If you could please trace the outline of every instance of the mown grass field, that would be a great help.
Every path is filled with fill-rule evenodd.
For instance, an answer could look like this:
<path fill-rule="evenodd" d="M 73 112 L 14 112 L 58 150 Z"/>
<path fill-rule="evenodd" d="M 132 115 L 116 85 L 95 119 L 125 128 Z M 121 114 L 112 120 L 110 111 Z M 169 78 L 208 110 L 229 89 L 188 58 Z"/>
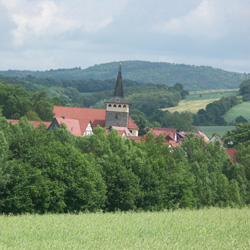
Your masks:
<path fill-rule="evenodd" d="M 176 112 L 174 111 L 181 112 L 188 111 L 193 113 L 197 113 L 199 109 L 205 109 L 207 105 L 208 104 L 220 99 L 220 98 L 239 94 L 239 89 L 217 89 L 213 90 L 193 91 L 188 92 L 190 93 L 186 97 L 186 99 L 179 102 L 178 106 L 169 108 L 165 108 L 161 109 L 164 111 L 167 110 L 170 112 Z"/>
<path fill-rule="evenodd" d="M 221 137 L 223 137 L 229 129 L 230 130 L 234 129 L 237 127 L 235 126 L 201 126 L 196 128 L 198 129 L 196 130 L 200 130 L 203 131 L 206 135 L 208 137 L 211 139 L 213 134 L 216 134 L 220 136 Z"/>
<path fill-rule="evenodd" d="M 223 117 L 227 122 L 232 122 L 234 121 L 236 117 L 241 116 L 245 117 L 249 122 L 250 118 L 250 102 L 244 102 L 230 109 Z"/>
<path fill-rule="evenodd" d="M 193 91 L 190 91 L 188 96 L 186 98 L 187 101 L 201 100 L 212 99 L 220 98 L 229 96 L 238 95 L 239 95 L 239 89 L 216 89 L 214 90 Z"/>
<path fill-rule="evenodd" d="M 238 209 L 228 209 L 210 208 L 212 209 L 193 210 L 181 210 L 166 212 L 150 212 L 136 213 L 132 212 L 124 213 L 104 213 L 72 215 L 68 214 L 54 215 L 33 215 L 11 216 L 0 216 L 0 249 L 22 250 L 37 249 L 99 249 L 107 250 L 118 249 L 125 249 L 134 250 L 151 249 L 159 250 L 163 249 L 176 250 L 209 250 L 250 249 L 250 208 Z"/>
<path fill-rule="evenodd" d="M 215 98 L 217 99 L 213 99 L 197 100 L 191 101 L 185 100 L 181 100 L 178 105 L 178 106 L 168 108 L 164 108 L 161 110 L 165 111 L 167 110 L 172 113 L 177 111 L 178 113 L 188 111 L 193 113 L 197 113 L 199 109 L 205 109 L 207 105 L 208 104 L 213 102 L 217 100 L 219 100 L 219 98 Z"/>

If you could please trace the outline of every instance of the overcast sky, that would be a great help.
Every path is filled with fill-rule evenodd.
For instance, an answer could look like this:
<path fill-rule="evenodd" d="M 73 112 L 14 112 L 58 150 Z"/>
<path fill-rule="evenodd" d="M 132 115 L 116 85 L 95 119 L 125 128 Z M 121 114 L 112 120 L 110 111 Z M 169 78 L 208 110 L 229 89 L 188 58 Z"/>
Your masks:
<path fill-rule="evenodd" d="M 250 0 L 103 0 L 0 0 L 0 70 L 17 69 L 46 70 L 51 69 L 81 67 L 85 68 L 97 64 L 115 61 L 132 60 L 141 60 L 162 62 L 181 63 L 193 65 L 206 65 L 227 70 L 239 72 L 250 72 Z"/>

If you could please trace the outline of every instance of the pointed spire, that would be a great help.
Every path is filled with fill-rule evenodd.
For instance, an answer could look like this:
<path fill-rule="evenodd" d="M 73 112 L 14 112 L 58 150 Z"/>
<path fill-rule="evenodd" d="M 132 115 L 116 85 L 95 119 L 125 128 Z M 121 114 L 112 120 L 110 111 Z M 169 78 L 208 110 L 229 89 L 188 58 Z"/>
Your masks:
<path fill-rule="evenodd" d="M 117 78 L 116 85 L 114 93 L 114 97 L 122 97 L 123 99 L 123 86 L 122 79 L 121 66 L 121 62 L 120 65 L 119 70 Z"/>

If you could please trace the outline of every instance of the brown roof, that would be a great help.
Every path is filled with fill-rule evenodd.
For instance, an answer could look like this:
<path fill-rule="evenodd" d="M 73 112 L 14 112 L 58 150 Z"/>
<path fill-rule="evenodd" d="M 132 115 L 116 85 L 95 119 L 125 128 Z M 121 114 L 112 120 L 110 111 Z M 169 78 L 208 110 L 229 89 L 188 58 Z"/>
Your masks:
<path fill-rule="evenodd" d="M 105 127 L 105 123 L 106 111 L 105 109 L 94 109 L 86 108 L 70 107 L 54 106 L 54 117 L 59 118 L 63 118 L 81 120 L 87 120 L 91 121 L 93 127 L 97 127 L 99 124 L 101 127 Z M 137 129 L 138 131 L 138 128 L 131 118 L 132 117 L 129 117 L 128 126 L 129 129 Z"/>
<path fill-rule="evenodd" d="M 48 128 L 50 126 L 51 122 L 39 121 L 28 121 L 28 123 L 32 124 L 36 127 L 37 127 L 41 124 L 43 124 Z M 7 121 L 13 123 L 11 124 L 16 124 L 20 121 L 19 120 L 11 119 L 7 119 Z"/>
<path fill-rule="evenodd" d="M 206 143 L 209 143 L 209 139 L 202 131 L 198 131 L 194 134 L 197 135 L 198 135 L 198 136 L 203 138 Z"/>
<path fill-rule="evenodd" d="M 161 134 L 164 136 L 165 139 L 168 135 L 169 136 L 173 139 L 175 139 L 176 133 L 177 133 L 177 129 L 171 128 L 155 128 L 153 129 L 152 129 L 148 132 L 153 132 L 156 138 L 157 137 Z"/>
<path fill-rule="evenodd" d="M 234 149 L 225 149 L 225 150 L 229 156 L 232 163 L 233 161 L 234 163 L 234 160 L 235 154 L 239 152 L 238 150 Z"/>

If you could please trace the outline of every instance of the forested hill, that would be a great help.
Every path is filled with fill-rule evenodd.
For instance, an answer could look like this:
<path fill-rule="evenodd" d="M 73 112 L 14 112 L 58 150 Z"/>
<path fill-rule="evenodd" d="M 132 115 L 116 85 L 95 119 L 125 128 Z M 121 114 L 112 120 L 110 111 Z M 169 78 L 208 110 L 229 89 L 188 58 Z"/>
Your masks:
<path fill-rule="evenodd" d="M 195 66 L 180 64 L 175 64 L 159 62 L 131 61 L 123 61 L 122 64 L 123 79 L 127 79 L 144 83 L 149 83 L 166 84 L 170 86 L 176 83 L 180 83 L 184 85 L 185 89 L 192 90 L 215 89 L 238 88 L 242 81 L 250 78 L 250 74 L 231 72 L 206 66 Z M 0 74 L 13 77 L 25 77 L 28 75 L 40 78 L 48 78 L 72 80 L 77 79 L 81 79 L 85 80 L 90 79 L 96 79 L 103 80 L 116 78 L 119 66 L 119 61 L 91 66 L 86 69 L 77 68 L 68 69 L 62 69 L 42 71 L 22 71 L 16 70 L 0 71 Z"/>

